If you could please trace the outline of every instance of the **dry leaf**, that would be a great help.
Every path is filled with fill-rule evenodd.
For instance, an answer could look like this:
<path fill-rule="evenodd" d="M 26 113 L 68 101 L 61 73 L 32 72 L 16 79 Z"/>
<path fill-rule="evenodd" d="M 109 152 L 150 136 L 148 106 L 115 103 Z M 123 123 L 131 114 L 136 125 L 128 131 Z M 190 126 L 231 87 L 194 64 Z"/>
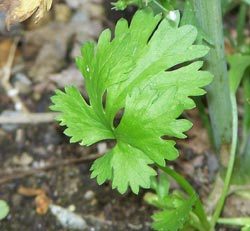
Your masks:
<path fill-rule="evenodd" d="M 46 214 L 49 208 L 50 203 L 51 205 L 51 200 L 45 195 L 47 194 L 41 194 L 37 196 L 36 195 L 35 202 L 36 206 L 36 210 L 37 214 L 42 215 Z"/>
<path fill-rule="evenodd" d="M 37 196 L 42 194 L 46 194 L 44 190 L 40 189 L 28 188 L 21 186 L 18 189 L 18 193 L 24 196 L 30 197 Z"/>
<path fill-rule="evenodd" d="M 6 13 L 6 22 L 7 26 L 8 26 L 14 23 L 23 21 L 30 17 L 33 14 L 35 14 L 35 20 L 37 21 L 43 17 L 46 11 L 47 11 L 51 8 L 53 0 L 4 0 L 0 0 L 0 11 L 5 11 Z"/>
<path fill-rule="evenodd" d="M 22 186 L 18 188 L 18 193 L 24 196 L 32 197 L 35 196 L 35 200 L 36 210 L 37 214 L 42 215 L 46 214 L 48 210 L 51 203 L 51 199 L 47 196 L 45 191 L 42 189 L 27 188 Z"/>

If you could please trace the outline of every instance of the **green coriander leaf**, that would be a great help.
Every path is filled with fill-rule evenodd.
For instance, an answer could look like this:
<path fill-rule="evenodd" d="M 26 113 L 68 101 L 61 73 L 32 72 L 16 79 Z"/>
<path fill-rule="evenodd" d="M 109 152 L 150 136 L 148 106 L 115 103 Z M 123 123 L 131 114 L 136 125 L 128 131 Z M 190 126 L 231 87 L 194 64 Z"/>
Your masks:
<path fill-rule="evenodd" d="M 154 16 L 151 11 L 144 10 L 136 12 L 129 26 L 125 19 L 119 20 L 116 26 L 113 40 L 109 30 L 105 30 L 100 36 L 97 44 L 93 43 L 86 43 L 82 49 L 82 57 L 77 58 L 77 65 L 85 79 L 86 90 L 89 98 L 89 104 L 84 100 L 78 90 L 74 87 L 68 87 L 64 91 L 57 91 L 56 95 L 52 97 L 52 110 L 60 112 L 58 119 L 62 125 L 67 127 L 64 133 L 71 137 L 71 142 L 79 142 L 83 145 L 90 145 L 102 140 L 113 139 L 116 143 L 115 147 L 103 156 L 95 161 L 92 167 L 92 177 L 96 177 L 99 184 L 111 179 L 113 188 L 117 188 L 119 192 L 124 193 L 129 186 L 134 193 L 138 193 L 139 187 L 150 188 L 150 178 L 156 174 L 150 164 L 156 163 L 164 167 L 166 160 L 176 160 L 178 153 L 172 138 L 185 138 L 184 132 L 191 128 L 191 123 L 184 119 L 178 119 L 184 110 L 196 107 L 190 96 L 203 95 L 205 91 L 200 89 L 212 81 L 210 73 L 200 70 L 203 62 L 197 61 L 190 64 L 191 61 L 199 59 L 208 53 L 208 48 L 201 45 L 193 45 L 197 36 L 197 30 L 192 26 L 184 26 L 180 27 L 171 25 L 167 19 L 161 19 L 160 15 Z M 119 123 L 116 127 L 114 123 L 115 116 L 122 110 L 125 110 Z"/>
<path fill-rule="evenodd" d="M 241 231 L 250 231 L 250 225 L 247 225 L 243 227 L 242 226 Z"/>
<path fill-rule="evenodd" d="M 162 172 L 162 173 L 159 174 L 159 182 L 156 189 L 157 194 L 161 199 L 168 195 L 169 193 L 170 186 L 170 182 L 169 182 L 167 174 L 166 174 Z"/>
<path fill-rule="evenodd" d="M 10 209 L 9 208 L 8 204 L 3 200 L 0 200 L 0 220 L 4 219 L 8 214 Z"/>
<path fill-rule="evenodd" d="M 117 11 L 118 10 L 124 10 L 130 5 L 135 5 L 139 7 L 141 7 L 146 5 L 152 0 L 118 0 L 117 2 L 113 2 L 111 3 Z"/>
<path fill-rule="evenodd" d="M 152 226 L 154 230 L 161 231 L 176 231 L 181 230 L 189 218 L 189 214 L 192 210 L 193 205 L 194 205 L 197 198 L 195 196 L 187 200 L 181 201 L 179 201 L 175 204 L 178 204 L 178 207 L 171 209 L 165 209 L 161 211 L 156 213 L 152 216 L 153 220 L 154 221 Z"/>
<path fill-rule="evenodd" d="M 108 152 L 103 156 L 96 160 L 92 166 L 91 169 L 93 171 L 91 175 L 92 178 L 97 178 L 97 183 L 99 184 L 103 184 L 106 180 L 110 180 L 112 177 L 112 167 L 111 162 L 113 157 L 113 153 L 112 152 Z"/>
<path fill-rule="evenodd" d="M 76 88 L 72 86 L 73 87 L 66 87 L 64 92 L 57 90 L 56 95 L 52 97 L 52 102 L 55 104 L 50 108 L 53 110 L 63 112 L 57 119 L 63 127 L 66 124 L 67 128 L 64 133 L 71 138 L 72 143 L 80 141 L 86 145 L 90 145 L 100 140 L 105 139 L 111 139 L 114 137 L 112 131 L 106 127 L 104 122 L 98 117 L 97 113 L 95 113 L 91 106 L 88 105 L 82 97 L 80 93 Z"/>
<path fill-rule="evenodd" d="M 113 180 L 113 188 L 117 188 L 119 192 L 124 193 L 127 189 L 129 185 L 134 193 L 139 193 L 139 186 L 146 188 L 150 188 L 150 177 L 156 175 L 156 172 L 150 167 L 147 165 L 154 162 L 150 159 L 139 150 L 132 147 L 129 144 L 121 142 L 118 142 L 117 146 L 113 150 L 114 156 L 112 160 L 113 172 L 114 175 Z"/>

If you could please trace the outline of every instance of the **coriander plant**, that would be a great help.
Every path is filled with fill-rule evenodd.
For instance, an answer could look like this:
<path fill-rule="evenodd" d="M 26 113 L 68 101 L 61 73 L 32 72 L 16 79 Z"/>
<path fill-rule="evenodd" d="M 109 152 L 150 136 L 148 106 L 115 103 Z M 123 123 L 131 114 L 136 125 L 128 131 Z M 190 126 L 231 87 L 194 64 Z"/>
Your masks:
<path fill-rule="evenodd" d="M 134 193 L 138 193 L 139 187 L 150 188 L 150 177 L 156 175 L 155 170 L 149 165 L 154 164 L 165 166 L 166 160 L 174 160 L 179 156 L 173 140 L 164 138 L 164 136 L 182 138 L 186 137 L 183 133 L 192 127 L 191 122 L 184 119 L 177 119 L 183 111 L 195 107 L 194 101 L 190 97 L 204 94 L 205 92 L 202 88 L 211 82 L 212 78 L 210 72 L 200 71 L 203 61 L 196 61 L 180 68 L 170 69 L 179 64 L 197 59 L 206 55 L 209 49 L 202 45 L 193 45 L 197 35 L 196 29 L 192 26 L 173 27 L 166 19 L 161 20 L 161 15 L 153 16 L 153 12 L 145 11 L 137 11 L 129 27 L 126 20 L 120 20 L 117 24 L 115 30 L 115 36 L 111 41 L 111 33 L 108 29 L 101 34 L 97 44 L 91 43 L 85 44 L 82 49 L 82 57 L 77 59 L 77 64 L 85 78 L 86 88 L 90 100 L 89 104 L 83 99 L 79 91 L 74 87 L 67 87 L 64 92 L 58 90 L 51 100 L 54 104 L 51 109 L 62 113 L 58 119 L 62 125 L 66 125 L 65 134 L 71 137 L 71 142 L 79 142 L 85 145 L 90 145 L 102 140 L 114 139 L 116 143 L 114 148 L 96 161 L 91 168 L 93 177 L 97 177 L 97 181 L 100 185 L 107 180 L 112 180 L 112 188 L 117 188 L 119 192 L 124 193 L 129 186 Z M 113 124 L 116 113 L 124 107 L 124 113 L 118 127 Z M 106 91 L 105 107 L 103 105 L 103 98 Z"/>
<path fill-rule="evenodd" d="M 116 9 L 123 10 L 132 3 L 141 9 L 136 12 L 129 24 L 125 19 L 120 19 L 116 24 L 113 37 L 109 29 L 102 32 L 97 43 L 89 42 L 83 45 L 81 52 L 81 57 L 77 58 L 76 63 L 84 78 L 88 99 L 84 99 L 79 90 L 73 86 L 67 86 L 64 91 L 58 90 L 51 99 L 53 104 L 51 109 L 60 113 L 57 119 L 62 126 L 66 126 L 65 134 L 70 137 L 70 142 L 88 146 L 104 140 L 111 140 L 115 143 L 114 147 L 94 162 L 91 168 L 91 177 L 96 179 L 99 185 L 107 181 L 112 181 L 112 188 L 124 193 L 129 190 L 138 195 L 140 188 L 151 189 L 151 193 L 146 196 L 145 200 L 160 210 L 153 215 L 153 229 L 166 231 L 185 230 L 198 230 L 205 231 L 214 230 L 216 223 L 230 224 L 243 226 L 246 231 L 250 224 L 249 218 L 231 221 L 219 218 L 228 192 L 233 170 L 237 146 L 237 107 L 235 93 L 245 72 L 250 64 L 249 60 L 232 56 L 227 57 L 231 66 L 231 71 L 227 71 L 227 61 L 224 57 L 224 46 L 222 29 L 221 2 L 216 0 L 186 0 L 184 4 L 178 1 L 166 1 L 120 0 L 113 4 Z M 193 187 L 179 174 L 168 166 L 168 162 L 178 158 L 178 151 L 175 146 L 175 139 L 182 139 L 186 137 L 184 133 L 192 127 L 192 123 L 181 116 L 184 111 L 195 107 L 195 103 L 192 97 L 205 95 L 205 86 L 208 93 L 208 104 L 215 146 L 223 158 L 225 154 L 227 171 L 220 199 L 211 218 L 205 212 L 204 207 Z M 179 190 L 169 191 L 169 177 L 173 178 L 182 188 L 184 192 Z M 249 78 L 244 83 L 245 94 L 249 96 Z M 249 135 L 249 115 L 245 120 L 245 133 Z M 180 6 L 184 11 L 181 18 L 179 11 L 172 11 Z M 116 123 L 117 114 L 121 116 L 120 123 Z M 225 9 L 232 3 L 223 2 Z M 237 66 L 241 66 L 241 74 L 236 70 Z M 242 151 L 248 143 L 246 139 Z M 214 26 L 212 19 L 217 20 Z M 202 60 L 206 61 L 205 67 Z M 241 75 L 235 80 L 236 75 Z"/>

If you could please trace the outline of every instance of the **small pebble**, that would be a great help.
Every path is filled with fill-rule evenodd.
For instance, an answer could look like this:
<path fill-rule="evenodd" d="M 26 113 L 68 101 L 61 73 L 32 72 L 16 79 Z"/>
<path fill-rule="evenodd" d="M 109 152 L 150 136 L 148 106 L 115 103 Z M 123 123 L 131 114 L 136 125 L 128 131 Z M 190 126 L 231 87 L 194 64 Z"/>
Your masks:
<path fill-rule="evenodd" d="M 92 200 L 95 196 L 95 193 L 93 191 L 89 190 L 84 194 L 84 199 L 88 200 L 88 201 Z"/>
<path fill-rule="evenodd" d="M 105 153 L 107 150 L 107 143 L 101 142 L 102 143 L 98 143 L 97 146 L 98 153 L 101 154 Z"/>
<path fill-rule="evenodd" d="M 31 157 L 28 153 L 24 152 L 21 156 L 14 156 L 13 161 L 14 164 L 17 165 L 22 166 L 26 166 L 30 165 L 33 161 L 33 157 Z"/>
<path fill-rule="evenodd" d="M 51 204 L 50 207 L 50 209 L 53 215 L 55 215 L 62 226 L 67 229 L 76 230 L 86 230 L 88 227 L 86 221 L 80 216 L 66 209 L 56 205 Z"/>

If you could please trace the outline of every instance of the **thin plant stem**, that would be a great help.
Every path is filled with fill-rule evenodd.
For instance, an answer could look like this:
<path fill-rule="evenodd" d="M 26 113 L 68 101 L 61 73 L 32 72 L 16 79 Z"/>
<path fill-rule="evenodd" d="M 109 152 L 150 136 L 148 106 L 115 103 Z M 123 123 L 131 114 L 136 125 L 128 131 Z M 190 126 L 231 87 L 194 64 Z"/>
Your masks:
<path fill-rule="evenodd" d="M 163 12 L 168 12 L 164 7 L 164 6 L 160 4 L 157 0 L 153 0 L 153 3 L 158 6 L 162 11 L 163 9 Z"/>
<path fill-rule="evenodd" d="M 196 230 L 203 231 L 207 231 L 202 225 L 199 220 L 199 219 L 195 213 L 191 212 L 190 211 L 191 220 L 192 222 L 190 223 L 192 227 L 193 226 Z"/>
<path fill-rule="evenodd" d="M 250 225 L 250 218 L 248 217 L 240 217 L 236 218 L 219 218 L 217 222 L 217 223 L 227 225 L 237 226 L 241 226 Z"/>
<path fill-rule="evenodd" d="M 172 169 L 166 166 L 167 167 L 158 166 L 159 168 L 174 179 L 189 195 L 190 196 L 197 195 L 197 194 L 195 190 L 187 180 L 175 171 Z M 198 198 L 195 205 L 195 213 L 199 218 L 203 226 L 204 226 L 205 230 L 209 230 L 210 226 L 210 225 L 207 219 L 207 216 L 203 207 L 201 200 Z"/>
<path fill-rule="evenodd" d="M 232 135 L 233 133 L 232 139 L 232 143 L 230 153 L 230 157 L 227 169 L 226 175 L 222 192 L 221 196 L 218 202 L 211 220 L 211 228 L 215 228 L 214 227 L 218 220 L 223 208 L 225 200 L 227 196 L 233 171 L 236 153 L 237 145 L 238 124 L 238 122 L 237 105 L 235 93 L 231 92 L 230 99 L 231 99 L 232 107 L 232 115 L 233 119 L 232 128 Z"/>
<path fill-rule="evenodd" d="M 244 41 L 244 30 L 246 23 L 247 9 L 247 5 L 244 3 L 243 2 L 240 6 L 240 8 L 237 21 L 237 42 L 238 46 L 242 44 Z"/>

